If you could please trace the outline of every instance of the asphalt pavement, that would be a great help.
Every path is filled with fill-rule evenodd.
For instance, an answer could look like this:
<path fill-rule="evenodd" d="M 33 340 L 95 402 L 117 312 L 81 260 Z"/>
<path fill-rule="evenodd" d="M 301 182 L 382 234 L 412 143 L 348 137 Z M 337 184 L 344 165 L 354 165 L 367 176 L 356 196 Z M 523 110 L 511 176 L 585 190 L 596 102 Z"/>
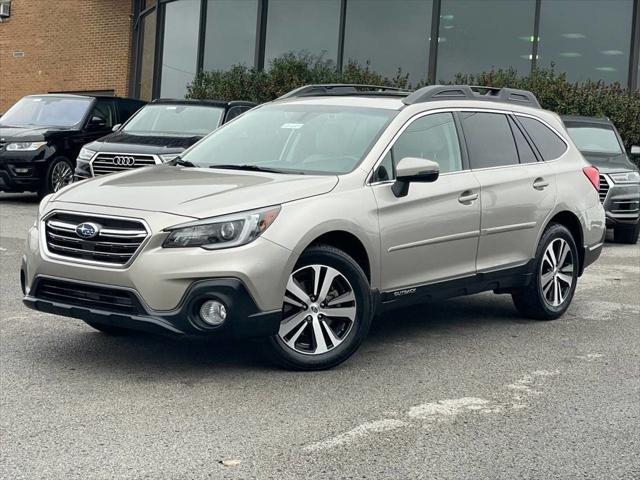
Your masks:
<path fill-rule="evenodd" d="M 265 363 L 254 342 L 167 338 L 141 334 L 115 338 L 98 333 L 79 321 L 31 311 L 22 306 L 18 275 L 23 239 L 38 210 L 33 195 L 0 195 L 0 479 L 345 479 L 640 479 L 640 245 L 607 244 L 601 259 L 581 277 L 572 306 L 563 318 L 548 323 L 520 319 L 507 295 L 482 294 L 395 312 L 376 321 L 368 339 L 348 362 L 330 371 L 310 373 L 287 372 Z"/>

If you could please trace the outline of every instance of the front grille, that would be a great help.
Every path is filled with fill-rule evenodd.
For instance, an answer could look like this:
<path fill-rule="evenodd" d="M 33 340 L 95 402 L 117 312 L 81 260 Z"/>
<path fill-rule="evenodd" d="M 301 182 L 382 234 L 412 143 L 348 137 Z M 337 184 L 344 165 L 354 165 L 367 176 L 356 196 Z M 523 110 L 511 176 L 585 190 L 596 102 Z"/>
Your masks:
<path fill-rule="evenodd" d="M 123 313 L 133 315 L 141 315 L 145 313 L 139 301 L 132 292 L 122 289 L 89 285 L 81 283 L 45 278 L 40 278 L 37 284 L 35 296 L 40 299 L 71 305 L 117 313 Z"/>
<path fill-rule="evenodd" d="M 606 199 L 610 187 L 607 179 L 605 175 L 601 174 L 599 176 L 600 187 L 599 190 L 599 195 L 601 203 L 604 203 Z"/>
<path fill-rule="evenodd" d="M 156 159 L 153 155 L 127 154 L 115 154 L 99 153 L 92 161 L 91 163 L 94 176 L 118 172 L 155 165 L 157 164 Z"/>
<path fill-rule="evenodd" d="M 143 223 L 138 220 L 104 217 L 57 212 L 47 218 L 45 222 L 45 231 L 47 247 L 50 253 L 79 260 L 98 262 L 119 266 L 127 264 L 135 254 L 145 239 L 148 233 Z M 76 231 L 76 227 L 84 223 L 93 223 L 97 228 L 98 232 L 96 236 L 88 239 L 80 237 Z"/>

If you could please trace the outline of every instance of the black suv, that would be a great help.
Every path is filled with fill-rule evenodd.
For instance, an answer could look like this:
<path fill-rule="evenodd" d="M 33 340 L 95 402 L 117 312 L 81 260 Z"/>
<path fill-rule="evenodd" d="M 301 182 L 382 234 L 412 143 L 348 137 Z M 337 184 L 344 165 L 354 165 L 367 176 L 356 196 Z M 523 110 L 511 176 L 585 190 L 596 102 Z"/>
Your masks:
<path fill-rule="evenodd" d="M 226 102 L 203 100 L 179 100 L 159 99 L 141 109 L 122 126 L 116 126 L 113 133 L 85 146 L 79 153 L 75 175 L 75 180 L 82 180 L 90 177 L 163 163 L 173 160 L 187 148 L 221 125 L 254 107 L 255 103 L 239 101 Z"/>
<path fill-rule="evenodd" d="M 25 96 L 21 99 L 0 118 L 0 191 L 11 192 L 35 191 L 42 196 L 60 189 L 72 181 L 76 158 L 83 145 L 103 136 L 110 131 L 114 125 L 125 121 L 146 102 L 130 99 L 86 95 L 49 94 Z"/>
<path fill-rule="evenodd" d="M 600 172 L 600 199 L 604 206 L 606 214 L 606 227 L 614 229 L 614 241 L 624 243 L 636 243 L 639 237 L 640 229 L 640 173 L 635 165 L 630 161 L 621 138 L 614 125 L 608 118 L 575 116 L 563 116 L 562 119 L 570 136 L 587 161 L 598 168 Z M 631 150 L 633 154 L 639 148 L 634 146 Z"/>

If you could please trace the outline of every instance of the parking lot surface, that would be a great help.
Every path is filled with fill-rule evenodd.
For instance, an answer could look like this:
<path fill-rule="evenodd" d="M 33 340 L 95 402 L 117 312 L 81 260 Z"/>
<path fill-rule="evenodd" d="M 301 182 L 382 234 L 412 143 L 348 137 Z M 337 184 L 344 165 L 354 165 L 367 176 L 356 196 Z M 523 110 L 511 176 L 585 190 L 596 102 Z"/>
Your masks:
<path fill-rule="evenodd" d="M 395 312 L 376 321 L 370 335 L 356 355 L 335 370 L 311 373 L 282 371 L 264 362 L 254 343 L 157 337 L 143 334 L 109 338 L 79 321 L 31 311 L 22 306 L 18 275 L 23 239 L 38 210 L 33 195 L 0 195 L 0 478 L 13 479 L 215 479 L 219 478 L 520 479 L 640 479 L 640 246 L 607 244 L 601 259 L 581 277 L 573 303 L 565 317 L 553 322 L 535 322 L 519 318 L 507 295 L 482 294 Z"/>

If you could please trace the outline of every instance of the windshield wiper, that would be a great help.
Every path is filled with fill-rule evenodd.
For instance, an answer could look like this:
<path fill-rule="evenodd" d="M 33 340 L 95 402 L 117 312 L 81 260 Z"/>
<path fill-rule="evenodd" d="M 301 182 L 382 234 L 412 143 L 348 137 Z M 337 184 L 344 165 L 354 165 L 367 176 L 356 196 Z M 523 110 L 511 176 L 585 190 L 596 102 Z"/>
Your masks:
<path fill-rule="evenodd" d="M 180 166 L 191 167 L 196 167 L 196 165 L 189 161 L 184 160 L 179 156 L 174 158 L 174 159 L 167 163 L 173 166 L 180 165 Z"/>
<path fill-rule="evenodd" d="M 278 169 L 275 168 L 263 167 L 257 165 L 245 164 L 236 165 L 234 164 L 218 164 L 216 165 L 210 165 L 209 168 L 220 169 L 239 170 L 254 171 L 272 173 L 284 173 L 282 174 L 295 173 Z"/>

